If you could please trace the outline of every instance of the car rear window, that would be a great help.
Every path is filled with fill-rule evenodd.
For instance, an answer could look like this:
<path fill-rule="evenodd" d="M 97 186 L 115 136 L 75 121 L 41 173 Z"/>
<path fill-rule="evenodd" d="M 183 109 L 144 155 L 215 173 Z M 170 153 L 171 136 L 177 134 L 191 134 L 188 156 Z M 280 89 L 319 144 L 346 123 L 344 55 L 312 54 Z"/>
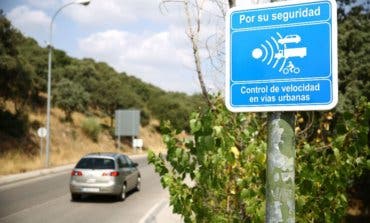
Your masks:
<path fill-rule="evenodd" d="M 103 158 L 83 158 L 77 163 L 76 168 L 81 169 L 116 169 L 114 168 L 115 166 L 114 161 L 113 159 Z"/>

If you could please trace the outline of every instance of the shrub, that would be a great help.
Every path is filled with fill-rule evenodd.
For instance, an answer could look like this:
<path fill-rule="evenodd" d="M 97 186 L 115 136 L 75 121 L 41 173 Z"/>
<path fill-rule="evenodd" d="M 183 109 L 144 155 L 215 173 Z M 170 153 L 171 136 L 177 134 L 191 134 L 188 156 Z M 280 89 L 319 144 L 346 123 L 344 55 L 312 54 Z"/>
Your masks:
<path fill-rule="evenodd" d="M 97 119 L 93 117 L 88 117 L 90 118 L 86 118 L 82 123 L 82 126 L 81 126 L 84 133 L 95 142 L 98 142 L 99 135 L 101 131 L 101 126 Z"/>
<path fill-rule="evenodd" d="M 29 127 L 29 122 L 28 115 L 23 113 L 21 113 L 13 114 L 8 111 L 6 111 L 0 110 L 0 130 L 10 136 L 18 138 L 24 137 L 28 133 Z"/>
<path fill-rule="evenodd" d="M 160 174 L 163 187 L 168 188 L 170 193 L 170 202 L 175 213 L 181 214 L 186 222 L 264 222 L 265 214 L 266 154 L 266 118 L 262 115 L 251 113 L 232 113 L 226 110 L 222 98 L 216 98 L 213 109 L 204 112 L 192 115 L 189 123 L 194 139 L 179 139 L 176 131 L 168 124 L 163 126 L 163 139 L 167 146 L 167 156 L 156 155 L 150 151 L 148 155 L 149 162 L 155 166 L 155 171 Z M 363 97 L 353 113 L 346 113 L 342 115 L 333 111 L 320 113 L 319 119 L 315 119 L 314 124 L 308 121 L 305 126 L 313 126 L 312 135 L 302 136 L 296 136 L 296 171 L 295 186 L 296 222 L 342 222 L 348 205 L 347 190 L 351 187 L 354 180 L 370 167 L 368 140 L 370 113 L 370 103 Z M 192 184 L 186 183 L 185 179 L 190 179 Z M 309 131 L 300 131 L 301 135 Z"/>

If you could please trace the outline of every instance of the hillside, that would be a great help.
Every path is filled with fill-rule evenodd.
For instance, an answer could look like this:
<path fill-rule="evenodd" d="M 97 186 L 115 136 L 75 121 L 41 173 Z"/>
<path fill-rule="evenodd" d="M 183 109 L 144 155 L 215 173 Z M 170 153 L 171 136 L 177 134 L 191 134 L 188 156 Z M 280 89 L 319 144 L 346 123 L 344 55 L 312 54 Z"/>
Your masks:
<path fill-rule="evenodd" d="M 88 117 L 80 113 L 73 113 L 73 123 L 62 121 L 64 116 L 63 112 L 56 108 L 51 111 L 51 120 L 52 136 L 50 158 L 50 166 L 55 166 L 75 163 L 84 154 L 92 152 L 122 152 L 128 154 L 145 153 L 147 149 L 157 151 L 161 151 L 165 148 L 160 135 L 156 130 L 159 124 L 158 121 L 151 121 L 147 126 L 140 128 L 140 137 L 144 142 L 144 148 L 142 152 L 138 151 L 134 152 L 132 148 L 127 143 L 123 142 L 121 151 L 116 149 L 116 140 L 110 134 L 108 129 L 104 129 L 98 137 L 98 142 L 94 142 L 81 130 L 81 123 Z M 37 128 L 31 127 L 26 137 L 20 138 L 16 138 L 0 132 L 0 146 L 1 150 L 0 157 L 0 163 L 2 163 L 2 167 L 0 170 L 0 175 L 23 172 L 36 169 L 43 168 L 45 160 L 45 149 L 41 161 L 40 156 L 40 139 L 37 135 Z M 29 113 L 29 119 L 30 123 L 44 123 L 45 113 L 35 112 L 37 113 Z M 99 119 L 100 124 L 104 125 L 108 124 L 109 119 Z M 43 150 L 45 147 L 45 141 L 43 141 Z"/>
<path fill-rule="evenodd" d="M 145 147 L 157 150 L 163 148 L 158 131 L 159 123 L 169 120 L 178 131 L 189 130 L 189 118 L 191 113 L 203 107 L 204 103 L 200 95 L 189 95 L 177 92 L 168 92 L 123 71 L 118 72 L 107 63 L 88 58 L 79 59 L 71 57 L 61 50 L 53 48 L 51 88 L 52 108 L 51 120 L 52 136 L 51 165 L 59 165 L 73 162 L 84 153 L 95 151 L 115 151 L 115 140 L 112 136 L 115 112 L 119 109 L 136 109 L 140 110 L 142 128 L 141 133 Z M 39 154 L 40 140 L 36 134 L 37 128 L 45 126 L 46 112 L 46 92 L 48 68 L 48 48 L 40 46 L 34 39 L 26 37 L 13 26 L 0 9 L 0 156 L 0 161 L 3 165 L 0 174 L 20 172 L 42 167 Z M 81 123 L 88 117 L 97 118 L 99 127 L 102 131 L 96 143 L 91 140 L 82 132 Z M 123 152 L 131 152 L 127 147 Z"/>

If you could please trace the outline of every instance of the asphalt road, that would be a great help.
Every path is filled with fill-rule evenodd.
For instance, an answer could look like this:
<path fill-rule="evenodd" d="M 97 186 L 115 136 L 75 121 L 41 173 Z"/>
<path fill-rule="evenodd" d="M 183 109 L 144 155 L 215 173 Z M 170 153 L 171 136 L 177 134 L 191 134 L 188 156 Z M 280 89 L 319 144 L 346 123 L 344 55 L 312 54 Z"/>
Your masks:
<path fill-rule="evenodd" d="M 168 198 L 168 192 L 162 189 L 158 175 L 154 172 L 153 168 L 147 164 L 146 157 L 133 158 L 138 163 L 142 178 L 142 188 L 140 192 L 129 193 L 125 201 L 117 201 L 113 198 L 96 196 L 86 197 L 81 201 L 72 203 L 69 191 L 69 177 L 70 171 L 54 174 L 16 183 L 11 184 L 0 187 L 0 222 L 15 222 L 19 223 L 24 222 L 56 222 L 66 223 L 81 222 L 87 222 L 91 223 L 96 222 L 129 222 L 137 222 L 157 203 L 165 198 Z"/>

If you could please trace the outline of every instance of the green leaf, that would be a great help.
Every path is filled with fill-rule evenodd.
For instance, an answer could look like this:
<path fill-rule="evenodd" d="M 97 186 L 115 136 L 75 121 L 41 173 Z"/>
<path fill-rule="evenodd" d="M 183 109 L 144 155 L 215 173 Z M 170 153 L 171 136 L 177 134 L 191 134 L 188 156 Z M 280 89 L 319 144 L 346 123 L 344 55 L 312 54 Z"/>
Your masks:
<path fill-rule="evenodd" d="M 342 147 L 346 136 L 344 135 L 340 135 L 336 137 L 333 144 L 334 144 L 334 146 L 338 147 Z"/>
<path fill-rule="evenodd" d="M 339 148 L 333 148 L 334 155 L 337 160 L 341 159 L 340 158 L 340 153 L 338 149 Z"/>
<path fill-rule="evenodd" d="M 234 146 L 230 148 L 230 152 L 233 153 L 235 159 L 239 158 L 240 153 L 238 149 Z"/>
<path fill-rule="evenodd" d="M 222 126 L 214 126 L 213 128 L 213 132 L 214 136 L 219 137 L 221 136 Z"/>
<path fill-rule="evenodd" d="M 370 160 L 367 160 L 366 164 L 367 162 L 367 168 L 370 169 Z"/>
<path fill-rule="evenodd" d="M 199 131 L 201 128 L 202 127 L 200 122 L 196 119 L 191 119 L 190 122 L 190 127 L 191 131 L 193 134 Z"/>
<path fill-rule="evenodd" d="M 261 152 L 260 152 L 256 154 L 256 161 L 260 164 L 262 165 L 265 164 L 266 160 L 266 154 Z"/>
<path fill-rule="evenodd" d="M 148 163 L 150 163 L 148 164 L 154 163 L 155 157 L 155 153 L 151 150 L 149 150 L 147 154 Z"/>

